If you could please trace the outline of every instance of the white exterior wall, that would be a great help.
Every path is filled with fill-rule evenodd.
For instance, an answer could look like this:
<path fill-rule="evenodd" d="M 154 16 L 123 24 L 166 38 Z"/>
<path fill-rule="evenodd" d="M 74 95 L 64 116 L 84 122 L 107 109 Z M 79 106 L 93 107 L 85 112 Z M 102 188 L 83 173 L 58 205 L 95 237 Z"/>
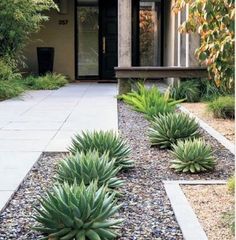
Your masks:
<path fill-rule="evenodd" d="M 61 14 L 56 11 L 52 11 L 48 14 L 50 20 L 44 24 L 44 25 L 38 34 L 33 34 L 29 43 L 24 50 L 24 54 L 26 58 L 27 67 L 23 70 L 28 72 L 37 73 L 38 71 L 37 51 L 37 47 L 55 47 L 54 68 L 54 72 L 62 73 L 68 76 L 73 80 L 75 75 L 74 62 L 75 56 L 75 45 L 74 41 L 75 37 L 74 28 L 75 28 L 74 21 L 74 1 L 70 0 L 67 0 L 68 10 L 66 14 Z M 59 24 L 59 21 L 68 21 L 68 23 L 64 25 Z"/>

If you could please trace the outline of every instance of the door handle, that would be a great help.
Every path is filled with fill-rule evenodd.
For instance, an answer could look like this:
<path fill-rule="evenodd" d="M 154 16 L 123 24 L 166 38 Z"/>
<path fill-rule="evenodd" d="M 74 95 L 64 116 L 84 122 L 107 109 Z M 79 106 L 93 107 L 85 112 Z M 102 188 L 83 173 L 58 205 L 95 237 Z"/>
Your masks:
<path fill-rule="evenodd" d="M 107 53 L 106 52 L 106 37 L 103 37 L 103 54 Z"/>

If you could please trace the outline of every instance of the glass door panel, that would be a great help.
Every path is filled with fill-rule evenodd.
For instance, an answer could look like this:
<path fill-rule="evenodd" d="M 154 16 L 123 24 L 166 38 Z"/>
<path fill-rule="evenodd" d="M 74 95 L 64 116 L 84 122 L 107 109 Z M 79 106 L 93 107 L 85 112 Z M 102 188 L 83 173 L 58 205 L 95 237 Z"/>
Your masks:
<path fill-rule="evenodd" d="M 77 10 L 78 42 L 78 73 L 79 77 L 88 76 L 99 76 L 99 13 L 98 0 L 79 0 L 78 3 Z"/>
<path fill-rule="evenodd" d="M 160 66 L 161 62 L 161 40 L 160 33 L 161 25 L 160 20 L 161 6 L 160 1 L 156 0 L 151 1 L 145 0 L 140 0 L 139 21 L 139 40 L 140 52 L 139 50 L 140 58 L 140 66 Z"/>

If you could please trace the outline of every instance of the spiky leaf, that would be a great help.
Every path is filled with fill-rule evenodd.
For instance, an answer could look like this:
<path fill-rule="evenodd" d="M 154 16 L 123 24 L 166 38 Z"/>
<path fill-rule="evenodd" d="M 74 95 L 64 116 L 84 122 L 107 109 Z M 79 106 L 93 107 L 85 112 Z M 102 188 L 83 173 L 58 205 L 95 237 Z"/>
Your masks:
<path fill-rule="evenodd" d="M 171 148 L 171 145 L 177 143 L 178 140 L 191 139 L 198 137 L 199 137 L 199 127 L 195 120 L 191 118 L 187 115 L 183 113 L 171 113 L 164 115 L 160 115 L 153 120 L 151 128 L 149 128 L 148 135 L 152 146 L 158 146 L 161 148 Z"/>
<path fill-rule="evenodd" d="M 36 208 L 38 213 L 34 217 L 40 225 L 35 226 L 35 230 L 42 232 L 49 239 L 61 239 L 65 240 L 80 239 L 88 239 L 92 240 L 103 239 L 115 239 L 118 235 L 115 229 L 123 221 L 119 219 L 118 220 L 110 219 L 120 207 L 116 205 L 115 197 L 115 193 L 112 194 L 107 191 L 106 187 L 103 186 L 98 189 L 97 184 L 93 182 L 87 186 L 82 182 L 79 186 L 75 183 L 71 185 L 65 183 L 61 185 L 57 185 L 53 187 L 52 191 L 46 193 L 46 197 L 41 199 L 41 208 Z"/>
<path fill-rule="evenodd" d="M 116 177 L 117 174 L 122 167 L 115 167 L 115 159 L 110 160 L 108 154 L 101 155 L 100 157 L 98 151 L 90 151 L 86 153 L 76 153 L 76 155 L 71 155 L 64 159 L 59 162 L 59 167 L 58 167 L 56 179 L 60 182 L 66 182 L 70 184 L 73 184 L 75 180 L 79 185 L 82 181 L 85 185 L 89 185 L 93 181 L 97 181 L 99 186 L 106 185 L 110 188 L 117 188 L 123 185 L 124 181 Z"/>
<path fill-rule="evenodd" d="M 180 100 L 176 101 L 171 98 L 170 99 L 170 95 L 168 91 L 164 94 L 162 94 L 156 86 L 154 86 L 150 88 L 145 87 L 144 84 L 139 83 L 137 86 L 137 90 L 134 91 L 130 93 L 125 94 L 120 97 L 124 102 L 132 106 L 135 111 L 143 113 L 148 120 L 153 120 L 153 118 L 159 114 L 164 114 L 172 112 L 176 109 L 176 105 L 184 100 Z"/>
<path fill-rule="evenodd" d="M 110 159 L 115 159 L 115 165 L 119 167 L 121 166 L 124 168 L 133 167 L 134 164 L 132 160 L 129 159 L 129 157 L 131 150 L 127 144 L 127 142 L 123 140 L 115 133 L 111 131 L 96 131 L 92 132 L 82 132 L 82 134 L 77 134 L 72 140 L 72 144 L 69 150 L 72 154 L 76 154 L 77 152 L 81 152 L 88 153 L 86 152 L 97 150 L 101 157 L 104 153 L 107 153 Z"/>
<path fill-rule="evenodd" d="M 180 141 L 175 145 L 173 145 L 173 149 L 172 153 L 176 160 L 172 160 L 171 163 L 172 163 L 171 168 L 175 169 L 176 172 L 186 172 L 195 173 L 208 171 L 213 169 L 216 163 L 214 159 L 212 150 L 210 145 L 206 144 L 204 140 L 200 139 L 195 139 L 191 140 Z"/>

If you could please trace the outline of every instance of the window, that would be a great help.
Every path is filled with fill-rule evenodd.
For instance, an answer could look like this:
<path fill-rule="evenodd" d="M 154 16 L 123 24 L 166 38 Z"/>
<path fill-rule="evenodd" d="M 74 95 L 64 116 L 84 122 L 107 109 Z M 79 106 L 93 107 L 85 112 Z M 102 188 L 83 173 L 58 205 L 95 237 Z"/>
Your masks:
<path fill-rule="evenodd" d="M 140 62 L 140 66 L 160 66 L 161 62 L 161 4 L 159 0 L 149 1 L 141 0 L 139 10 L 139 50 Z"/>
<path fill-rule="evenodd" d="M 99 72 L 99 15 L 98 0 L 78 0 L 77 14 L 78 18 L 77 17 L 78 35 L 78 73 L 79 77 L 84 76 L 98 76 Z"/>

